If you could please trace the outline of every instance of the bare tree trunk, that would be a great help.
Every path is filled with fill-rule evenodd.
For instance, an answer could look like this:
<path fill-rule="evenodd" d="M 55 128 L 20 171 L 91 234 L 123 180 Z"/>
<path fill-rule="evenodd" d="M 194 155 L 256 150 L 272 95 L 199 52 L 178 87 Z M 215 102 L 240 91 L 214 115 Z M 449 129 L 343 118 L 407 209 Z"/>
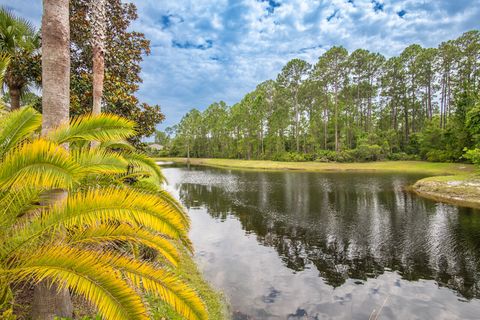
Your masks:
<path fill-rule="evenodd" d="M 9 86 L 10 101 L 11 109 L 12 111 L 20 108 L 20 102 L 21 92 L 20 88 L 11 86 Z"/>
<path fill-rule="evenodd" d="M 42 135 L 64 123 L 68 123 L 69 119 L 70 87 L 70 55 L 69 0 L 43 0 L 42 35 L 42 107 L 43 114 L 42 123 Z M 73 313 L 73 308 L 69 291 L 65 288 L 60 288 L 46 279 L 37 285 L 34 291 L 34 302 L 32 306 L 32 319 L 37 320 L 53 320 L 55 316 L 71 317 Z M 48 201 L 52 204 L 65 199 L 67 192 L 63 190 L 56 190 L 48 193 Z"/>
<path fill-rule="evenodd" d="M 35 286 L 32 307 L 32 320 L 52 320 L 56 317 L 72 317 L 73 311 L 69 291 L 64 289 L 59 289 L 57 285 L 51 284 L 48 280 L 44 280 Z M 66 302 L 70 300 L 70 304 Z"/>
<path fill-rule="evenodd" d="M 92 114 L 101 114 L 101 109 L 103 92 L 104 74 L 104 54 L 102 49 L 94 46 L 93 51 L 93 101 Z"/>
<path fill-rule="evenodd" d="M 101 109 L 103 92 L 105 61 L 104 63 L 105 41 L 106 21 L 105 4 L 105 0 L 91 0 L 90 4 L 91 16 L 91 22 L 90 26 L 92 35 L 93 59 L 93 101 L 92 114 L 101 114 Z"/>
<path fill-rule="evenodd" d="M 42 130 L 42 134 L 46 133 L 50 130 L 69 121 L 70 85 L 70 53 L 69 49 L 70 41 L 69 14 L 69 0 L 43 0 L 42 37 L 42 109 L 43 115 Z"/>

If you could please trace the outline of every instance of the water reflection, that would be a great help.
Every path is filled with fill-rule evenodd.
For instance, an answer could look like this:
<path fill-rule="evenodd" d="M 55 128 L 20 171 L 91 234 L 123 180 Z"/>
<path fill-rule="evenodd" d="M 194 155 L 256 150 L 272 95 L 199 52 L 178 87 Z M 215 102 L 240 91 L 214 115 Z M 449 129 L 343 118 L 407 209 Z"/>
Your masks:
<path fill-rule="evenodd" d="M 170 169 L 167 175 L 185 206 L 191 209 L 205 209 L 209 215 L 218 221 L 228 221 L 232 216 L 239 220 L 242 228 L 264 246 L 274 249 L 286 267 L 295 272 L 316 273 L 329 287 L 334 288 L 364 285 L 368 279 L 387 279 L 398 273 L 398 279 L 390 279 L 400 287 L 400 281 L 436 280 L 434 285 L 454 290 L 463 299 L 479 298 L 480 213 L 472 209 L 460 208 L 424 200 L 403 191 L 403 187 L 417 180 L 418 176 L 402 175 L 343 173 L 263 172 L 218 170 L 192 167 L 189 171 L 182 169 Z M 284 292 L 272 286 L 258 298 L 264 304 L 271 304 Z M 305 309 L 292 309 L 287 318 L 295 319 L 304 317 Z M 338 295 L 336 303 L 347 303 L 351 297 Z M 230 285 L 238 286 L 238 280 Z"/>

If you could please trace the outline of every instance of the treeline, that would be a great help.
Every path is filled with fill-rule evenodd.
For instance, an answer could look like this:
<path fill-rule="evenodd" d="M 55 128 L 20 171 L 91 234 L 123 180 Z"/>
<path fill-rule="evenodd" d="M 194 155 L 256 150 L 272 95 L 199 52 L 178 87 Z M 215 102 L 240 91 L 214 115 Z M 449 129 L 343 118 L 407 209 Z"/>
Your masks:
<path fill-rule="evenodd" d="M 276 80 L 269 80 L 262 83 L 239 102 L 230 107 L 223 102 L 212 103 L 204 112 L 194 109 L 187 113 L 177 125 L 157 134 L 157 142 L 167 147 L 168 154 L 179 156 L 287 160 L 361 161 L 383 159 L 424 159 L 432 161 L 457 161 L 462 159 L 466 149 L 475 149 L 480 141 L 480 108 L 477 103 L 480 77 L 480 31 L 474 30 L 465 33 L 457 39 L 443 42 L 436 48 L 424 48 L 416 44 L 410 45 L 398 56 L 387 59 L 380 54 L 359 48 L 350 54 L 345 48 L 336 46 L 325 52 L 313 66 L 301 59 L 293 59 L 284 66 Z"/>

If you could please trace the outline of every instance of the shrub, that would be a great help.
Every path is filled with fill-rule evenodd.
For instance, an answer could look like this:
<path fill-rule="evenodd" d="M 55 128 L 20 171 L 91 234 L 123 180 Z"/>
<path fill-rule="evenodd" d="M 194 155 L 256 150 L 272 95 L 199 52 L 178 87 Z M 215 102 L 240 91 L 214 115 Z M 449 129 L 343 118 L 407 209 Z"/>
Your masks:
<path fill-rule="evenodd" d="M 279 153 L 272 156 L 272 160 L 275 161 L 294 162 L 299 162 L 310 161 L 305 154 L 294 152 L 282 152 L 284 153 Z"/>
<path fill-rule="evenodd" d="M 406 152 L 400 152 L 396 153 L 393 153 L 389 154 L 387 158 L 390 160 L 397 161 L 407 161 L 416 160 L 420 160 L 418 156 L 405 153 Z"/>
<path fill-rule="evenodd" d="M 436 162 L 452 162 L 455 160 L 455 156 L 450 152 L 444 150 L 440 150 L 434 149 L 435 150 L 431 150 L 426 153 L 426 159 L 427 161 Z"/>
<path fill-rule="evenodd" d="M 480 167 L 480 149 L 478 148 L 474 148 L 476 149 L 466 150 L 465 150 L 466 152 L 463 157 L 464 158 L 470 161 L 477 166 Z"/>
<path fill-rule="evenodd" d="M 353 154 L 355 158 L 355 160 L 360 161 L 374 161 L 379 160 L 382 154 L 382 148 L 378 145 L 360 144 L 357 148 L 353 150 Z"/>

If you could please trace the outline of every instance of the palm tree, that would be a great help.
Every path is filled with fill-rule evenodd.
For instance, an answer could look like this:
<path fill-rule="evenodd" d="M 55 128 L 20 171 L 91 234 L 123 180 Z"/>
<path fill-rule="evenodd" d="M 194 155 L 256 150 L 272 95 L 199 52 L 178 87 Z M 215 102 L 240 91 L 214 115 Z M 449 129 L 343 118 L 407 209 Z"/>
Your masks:
<path fill-rule="evenodd" d="M 6 71 L 4 80 L 8 88 L 12 110 L 20 108 L 20 99 L 28 84 L 35 80 L 36 74 L 34 65 L 38 58 L 39 54 L 40 39 L 38 33 L 30 22 L 16 16 L 4 8 L 0 8 L 0 52 L 9 54 L 11 58 L 10 64 Z"/>
<path fill-rule="evenodd" d="M 52 130 L 63 124 L 68 124 L 69 120 L 70 90 L 70 39 L 69 16 L 69 0 L 43 0 L 42 33 L 42 110 L 43 114 L 41 136 L 45 136 Z M 70 294 L 63 284 L 52 283 L 48 277 L 36 284 L 33 297 L 32 318 L 40 320 L 53 320 L 54 316 L 71 317 L 73 310 Z M 44 197 L 44 205 L 51 206 L 63 202 L 67 196 L 66 191 L 61 188 L 51 188 Z"/>
<path fill-rule="evenodd" d="M 20 282 L 45 282 L 81 295 L 93 304 L 104 319 L 148 319 L 148 311 L 142 297 L 145 293 L 157 295 L 187 319 L 208 319 L 208 314 L 198 295 L 176 276 L 174 271 L 179 259 L 178 245 L 191 249 L 188 237 L 189 219 L 180 205 L 165 192 L 154 188 L 164 181 L 160 171 L 151 159 L 130 151 L 125 139 L 134 134 L 133 123 L 115 115 L 84 116 L 50 131 L 40 137 L 41 115 L 30 108 L 22 108 L 1 118 L 0 144 L 0 240 L 3 244 L 0 250 L 0 297 L 12 297 L 11 285 Z M 63 200 L 51 205 L 39 205 L 42 195 L 54 189 L 68 190 Z M 138 244 L 158 251 L 159 257 L 156 262 L 145 261 L 136 255 Z M 136 177 L 134 185 L 123 183 L 127 177 Z M 101 183 L 100 177 L 111 178 L 106 185 Z M 71 146 L 69 152 L 60 146 L 67 143 Z M 97 147 L 91 148 L 91 141 L 98 142 Z M 6 303 L 0 300 L 0 306 Z"/>
<path fill-rule="evenodd" d="M 92 36 L 91 40 L 92 44 L 93 58 L 93 104 L 92 113 L 97 114 L 101 113 L 101 107 L 103 92 L 104 73 L 105 65 L 104 59 L 105 47 L 106 25 L 106 15 L 105 0 L 90 0 L 90 27 Z"/>

